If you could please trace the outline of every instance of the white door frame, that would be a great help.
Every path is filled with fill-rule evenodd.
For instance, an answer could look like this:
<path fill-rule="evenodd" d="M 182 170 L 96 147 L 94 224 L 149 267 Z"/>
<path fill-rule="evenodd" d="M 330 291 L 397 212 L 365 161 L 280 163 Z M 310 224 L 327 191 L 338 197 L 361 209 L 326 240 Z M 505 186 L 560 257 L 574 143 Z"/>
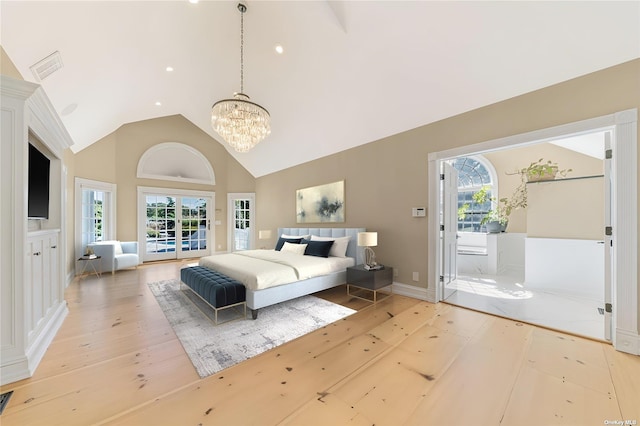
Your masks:
<path fill-rule="evenodd" d="M 638 330 L 638 321 L 637 216 L 637 131 L 638 109 L 631 109 L 612 114 L 480 143 L 428 154 L 428 188 L 429 192 L 428 245 L 428 277 L 427 300 L 434 302 L 440 301 L 442 293 L 439 289 L 439 279 L 441 268 L 439 204 L 442 196 L 440 186 L 440 162 L 447 159 L 479 152 L 493 151 L 507 147 L 537 143 L 555 139 L 564 136 L 609 129 L 614 131 L 612 171 L 612 188 L 613 258 L 612 262 L 613 276 L 612 290 L 613 308 L 613 345 L 618 350 L 640 356 L 640 336 Z"/>
<path fill-rule="evenodd" d="M 151 187 L 137 186 L 137 222 L 138 224 L 137 229 L 139 249 L 139 253 L 144 263 L 146 250 L 146 195 L 155 195 L 159 194 L 180 197 L 201 197 L 210 199 L 208 214 L 207 246 L 208 254 L 212 254 L 212 247 L 215 247 L 215 226 L 210 226 L 215 210 L 215 192 L 178 189 L 172 188 Z M 176 234 L 176 255 L 179 259 L 178 252 L 178 245 L 180 238 Z"/>

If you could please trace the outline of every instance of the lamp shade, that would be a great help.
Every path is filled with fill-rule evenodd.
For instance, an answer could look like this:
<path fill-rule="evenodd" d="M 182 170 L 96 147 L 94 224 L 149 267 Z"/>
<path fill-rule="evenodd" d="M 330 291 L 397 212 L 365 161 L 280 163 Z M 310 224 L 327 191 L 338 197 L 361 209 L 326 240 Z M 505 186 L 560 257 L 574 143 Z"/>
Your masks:
<path fill-rule="evenodd" d="M 259 240 L 270 239 L 272 235 L 271 230 L 259 230 L 258 235 Z"/>
<path fill-rule="evenodd" d="M 357 238 L 357 242 L 358 246 L 370 247 L 377 246 L 377 232 L 359 232 Z"/>

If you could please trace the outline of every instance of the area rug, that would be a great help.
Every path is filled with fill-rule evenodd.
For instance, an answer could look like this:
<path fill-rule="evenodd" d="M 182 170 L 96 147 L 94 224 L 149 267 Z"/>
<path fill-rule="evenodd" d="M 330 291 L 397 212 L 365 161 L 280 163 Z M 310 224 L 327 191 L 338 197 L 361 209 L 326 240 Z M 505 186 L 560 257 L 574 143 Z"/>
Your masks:
<path fill-rule="evenodd" d="M 247 319 L 231 320 L 216 326 L 213 322 L 213 310 L 183 285 L 181 289 L 178 280 L 165 280 L 159 282 L 149 283 L 148 285 L 200 376 L 205 377 L 220 371 L 352 314 L 356 311 L 313 296 L 305 296 L 285 302 L 260 309 L 257 320 L 252 320 L 248 311 Z M 221 323 L 237 315 L 242 311 L 231 308 L 219 312 L 218 319 Z"/>

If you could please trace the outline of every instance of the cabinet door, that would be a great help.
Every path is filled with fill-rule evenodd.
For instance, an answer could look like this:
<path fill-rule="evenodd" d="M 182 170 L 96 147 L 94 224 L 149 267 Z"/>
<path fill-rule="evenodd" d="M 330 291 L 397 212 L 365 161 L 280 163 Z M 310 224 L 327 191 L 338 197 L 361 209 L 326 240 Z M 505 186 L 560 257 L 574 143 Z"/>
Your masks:
<path fill-rule="evenodd" d="M 27 303 L 30 312 L 26 312 L 27 325 L 27 329 L 29 333 L 35 329 L 40 319 L 44 316 L 43 307 L 43 289 L 44 285 L 43 280 L 44 247 L 42 238 L 35 238 L 30 240 L 28 244 L 29 250 L 29 255 L 31 262 L 29 270 L 31 274 L 30 286 L 27 280 L 24 288 L 26 301 L 31 301 Z"/>
<path fill-rule="evenodd" d="M 44 312 L 48 312 L 51 307 L 55 306 L 60 299 L 59 288 L 59 260 L 58 237 L 56 233 L 46 237 L 44 250 L 45 256 L 43 260 L 46 264 L 43 269 L 44 271 L 45 283 L 43 295 Z"/>

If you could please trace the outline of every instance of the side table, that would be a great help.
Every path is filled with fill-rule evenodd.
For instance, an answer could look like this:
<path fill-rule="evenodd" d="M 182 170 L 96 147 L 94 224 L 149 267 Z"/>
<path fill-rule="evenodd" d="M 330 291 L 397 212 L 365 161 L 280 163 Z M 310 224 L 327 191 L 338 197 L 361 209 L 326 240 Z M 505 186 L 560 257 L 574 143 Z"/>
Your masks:
<path fill-rule="evenodd" d="M 90 266 L 94 273 L 97 277 L 101 277 L 101 273 L 97 269 L 94 262 L 96 261 L 100 262 L 101 256 L 95 255 L 82 255 L 78 260 L 79 262 L 83 262 L 83 266 L 82 270 L 80 274 L 81 278 L 83 276 L 88 266 Z M 89 271 L 86 276 L 91 275 L 91 271 Z"/>
<path fill-rule="evenodd" d="M 381 289 L 392 286 L 393 280 L 393 268 L 386 266 L 381 269 L 375 270 L 366 270 L 363 265 L 352 266 L 347 268 L 347 294 L 353 297 L 375 303 L 388 297 L 392 294 L 392 289 L 387 292 L 380 292 Z M 372 298 L 363 297 L 362 293 L 372 293 Z M 351 287 L 356 287 L 357 293 L 351 293 Z M 378 293 L 382 294 L 385 296 L 379 300 Z"/>

